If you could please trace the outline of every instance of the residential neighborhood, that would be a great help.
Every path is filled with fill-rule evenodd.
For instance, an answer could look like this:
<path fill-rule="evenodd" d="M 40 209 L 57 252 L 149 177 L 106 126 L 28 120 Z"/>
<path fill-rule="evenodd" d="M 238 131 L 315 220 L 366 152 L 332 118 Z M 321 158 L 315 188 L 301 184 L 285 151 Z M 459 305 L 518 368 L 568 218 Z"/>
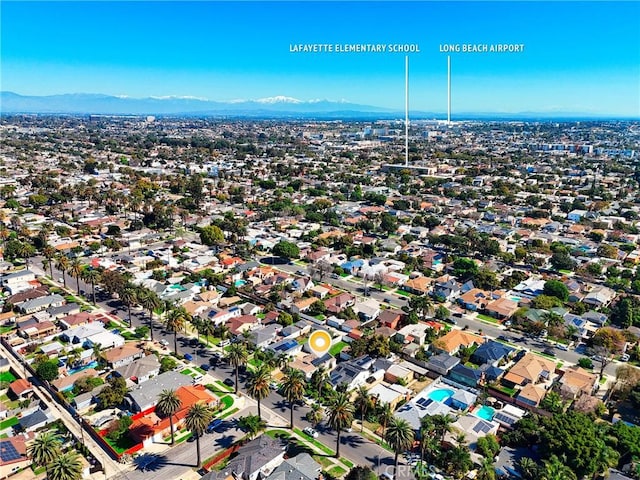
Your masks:
<path fill-rule="evenodd" d="M 149 478 L 277 480 L 359 479 L 368 474 L 385 479 L 640 479 L 640 336 L 639 127 L 635 122 L 412 122 L 406 159 L 401 121 L 231 121 L 223 118 L 2 116 L 0 167 L 0 443 L 3 478 L 46 478 L 59 462 L 72 462 L 79 478 Z M 332 340 L 320 355 L 309 344 L 309 336 L 322 329 Z"/>

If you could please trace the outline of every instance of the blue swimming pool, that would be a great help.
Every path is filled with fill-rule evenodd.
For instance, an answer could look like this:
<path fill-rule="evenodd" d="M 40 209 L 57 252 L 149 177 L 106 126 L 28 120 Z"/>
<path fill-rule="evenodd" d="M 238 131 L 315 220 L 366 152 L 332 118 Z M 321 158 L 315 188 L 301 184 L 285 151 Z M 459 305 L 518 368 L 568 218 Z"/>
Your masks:
<path fill-rule="evenodd" d="M 495 415 L 495 409 L 489 406 L 483 405 L 474 412 L 476 416 L 480 418 L 488 421 L 492 421 Z"/>
<path fill-rule="evenodd" d="M 452 389 L 440 388 L 432 391 L 427 394 L 429 399 L 443 403 L 449 398 L 453 396 L 455 392 Z"/>
<path fill-rule="evenodd" d="M 88 364 L 78 368 L 72 369 L 68 369 L 67 371 L 69 375 L 71 375 L 84 370 L 97 367 L 98 366 L 98 362 L 94 360 L 95 361 L 92 361 Z"/>

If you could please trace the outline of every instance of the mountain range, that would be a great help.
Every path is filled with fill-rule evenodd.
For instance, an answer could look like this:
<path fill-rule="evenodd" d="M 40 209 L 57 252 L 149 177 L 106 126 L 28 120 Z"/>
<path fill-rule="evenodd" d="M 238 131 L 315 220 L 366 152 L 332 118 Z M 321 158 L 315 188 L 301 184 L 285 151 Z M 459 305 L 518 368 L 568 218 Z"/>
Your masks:
<path fill-rule="evenodd" d="M 171 96 L 138 98 L 100 94 L 89 94 L 81 93 L 44 96 L 27 96 L 3 90 L 0 94 L 0 114 L 66 114 L 190 116 L 250 117 L 257 118 L 271 118 L 378 119 L 401 119 L 405 116 L 403 111 L 368 105 L 355 104 L 344 100 L 336 101 L 318 99 L 305 101 L 285 96 L 279 96 L 250 100 L 216 101 L 195 97 L 187 97 Z M 612 115 L 552 110 L 537 112 L 518 112 L 514 113 L 500 112 L 456 112 L 452 117 L 456 120 L 553 120 L 557 121 L 590 120 L 622 118 Z M 411 119 L 446 119 L 446 113 L 410 110 Z"/>
<path fill-rule="evenodd" d="M 274 116 L 278 117 L 315 115 L 328 116 L 358 116 L 364 114 L 392 114 L 392 110 L 366 105 L 362 105 L 341 101 L 318 100 L 304 101 L 290 97 L 280 96 L 251 100 L 238 100 L 226 102 L 214 101 L 193 97 L 178 97 L 174 96 L 138 98 L 97 94 L 65 94 L 46 96 L 26 96 L 4 91 L 0 93 L 0 111 L 5 114 L 10 113 L 73 114 L 136 115 L 209 115 L 232 116 Z"/>

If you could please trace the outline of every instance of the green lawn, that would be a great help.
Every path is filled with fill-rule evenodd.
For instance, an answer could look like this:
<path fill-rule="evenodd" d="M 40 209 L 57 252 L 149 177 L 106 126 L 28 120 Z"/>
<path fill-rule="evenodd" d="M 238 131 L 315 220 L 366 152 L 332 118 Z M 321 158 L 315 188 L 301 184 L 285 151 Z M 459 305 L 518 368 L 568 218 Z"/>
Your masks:
<path fill-rule="evenodd" d="M 9 428 L 19 423 L 19 419 L 18 418 L 14 416 L 7 419 L 1 422 L 0 423 L 0 430 L 5 430 L 3 429 Z"/>
<path fill-rule="evenodd" d="M 8 372 L 0 372 L 0 382 L 12 382 L 16 380 L 16 378 L 12 373 L 7 371 Z"/>
<path fill-rule="evenodd" d="M 340 461 L 350 469 L 354 467 L 354 464 L 350 461 L 347 459 L 341 456 Z"/>
<path fill-rule="evenodd" d="M 239 408 L 235 408 L 233 409 L 218 417 L 218 418 L 223 419 L 227 418 L 236 413 L 240 410 Z"/>
<path fill-rule="evenodd" d="M 335 477 L 339 477 L 343 476 L 346 472 L 346 470 L 339 466 L 334 466 L 328 470 L 328 472 L 331 476 Z"/>
<path fill-rule="evenodd" d="M 232 406 L 234 402 L 233 398 L 231 396 L 227 395 L 226 395 L 221 398 L 220 397 L 220 402 L 223 406 L 223 409 L 226 409 Z"/>
<path fill-rule="evenodd" d="M 412 297 L 412 295 L 410 293 L 400 289 L 399 289 L 395 292 L 399 295 L 407 297 Z"/>
<path fill-rule="evenodd" d="M 477 314 L 477 318 L 483 321 L 485 321 L 489 323 L 497 324 L 501 323 L 495 318 L 484 314 Z"/>
<path fill-rule="evenodd" d="M 136 445 L 131 438 L 127 435 L 123 435 L 115 442 L 106 437 L 103 437 L 106 442 L 119 454 L 124 452 L 130 448 Z"/>
<path fill-rule="evenodd" d="M 288 431 L 279 429 L 272 429 L 274 430 L 269 430 L 265 432 L 265 434 L 273 438 L 289 438 L 291 435 Z"/>
<path fill-rule="evenodd" d="M 234 390 L 234 388 L 228 386 L 221 381 L 220 380 L 216 380 L 215 383 L 216 386 L 223 391 L 229 392 L 233 392 Z"/>
<path fill-rule="evenodd" d="M 17 327 L 13 326 L 0 326 L 0 334 L 3 334 L 11 331 L 15 329 Z"/>
<path fill-rule="evenodd" d="M 345 348 L 349 345 L 345 342 L 341 341 L 331 346 L 329 350 L 329 354 L 335 357 L 336 356 Z"/>

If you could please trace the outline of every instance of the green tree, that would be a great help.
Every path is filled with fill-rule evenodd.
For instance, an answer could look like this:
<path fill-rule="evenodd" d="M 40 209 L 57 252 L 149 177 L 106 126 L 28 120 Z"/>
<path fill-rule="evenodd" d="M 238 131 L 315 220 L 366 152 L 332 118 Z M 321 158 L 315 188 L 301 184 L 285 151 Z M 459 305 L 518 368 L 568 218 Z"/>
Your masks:
<path fill-rule="evenodd" d="M 247 386 L 247 392 L 252 398 L 256 399 L 257 403 L 258 418 L 261 419 L 261 401 L 269 395 L 270 391 L 270 383 L 272 379 L 270 368 L 267 364 L 263 364 L 251 373 L 249 379 Z"/>
<path fill-rule="evenodd" d="M 566 459 L 562 460 L 555 455 L 552 455 L 549 460 L 544 460 L 544 466 L 541 470 L 539 480 L 577 480 L 576 475 L 569 466 L 565 464 Z"/>
<path fill-rule="evenodd" d="M 371 468 L 367 466 L 362 466 L 358 465 L 353 467 L 346 476 L 344 480 L 377 480 L 377 476 L 375 472 Z"/>
<path fill-rule="evenodd" d="M 414 441 L 414 433 L 412 427 L 406 420 L 395 417 L 393 417 L 389 423 L 385 435 L 385 439 L 394 452 L 394 473 L 393 478 L 395 478 L 399 456 L 400 453 L 411 448 Z"/>
<path fill-rule="evenodd" d="M 177 367 L 177 363 L 176 359 L 168 355 L 162 357 L 160 361 L 160 373 L 167 371 L 173 370 Z"/>
<path fill-rule="evenodd" d="M 290 428 L 293 429 L 294 427 L 293 411 L 295 403 L 301 399 L 304 395 L 306 382 L 304 373 L 298 369 L 288 368 L 282 381 L 281 385 L 282 393 L 289 403 L 290 409 Z"/>
<path fill-rule="evenodd" d="M 200 438 L 213 417 L 213 411 L 208 406 L 203 403 L 197 403 L 190 407 L 185 418 L 185 425 L 192 433 L 196 437 L 197 459 L 196 467 L 201 468 Z"/>
<path fill-rule="evenodd" d="M 272 251 L 273 255 L 290 259 L 299 258 L 300 252 L 299 247 L 294 243 L 286 241 L 280 241 L 273 247 Z"/>
<path fill-rule="evenodd" d="M 564 403 L 562 399 L 558 393 L 554 391 L 549 391 L 541 402 L 540 407 L 552 413 L 559 413 L 563 411 L 564 407 Z"/>
<path fill-rule="evenodd" d="M 53 360 L 47 360 L 37 364 L 35 371 L 36 374 L 41 380 L 50 382 L 58 378 L 59 368 L 57 362 Z"/>
<path fill-rule="evenodd" d="M 142 289 L 138 291 L 137 296 L 138 300 L 143 307 L 149 312 L 149 322 L 148 324 L 150 336 L 150 340 L 153 341 L 153 316 L 154 310 L 160 308 L 161 302 L 159 298 L 156 293 L 148 289 Z"/>
<path fill-rule="evenodd" d="M 477 451 L 485 457 L 489 459 L 493 459 L 500 450 L 500 446 L 496 436 L 492 434 L 487 435 L 479 438 L 477 442 Z"/>
<path fill-rule="evenodd" d="M 74 258 L 69 265 L 69 274 L 76 279 L 77 287 L 77 294 L 80 295 L 79 281 L 83 269 L 83 265 L 78 258 Z"/>
<path fill-rule="evenodd" d="M 34 464 L 41 467 L 45 467 L 48 472 L 48 466 L 61 454 L 61 440 L 55 432 L 51 431 L 46 431 L 39 434 L 28 447 L 27 454 Z"/>
<path fill-rule="evenodd" d="M 238 420 L 238 425 L 242 430 L 246 432 L 248 437 L 251 439 L 255 437 L 258 433 L 266 428 L 266 422 L 258 415 L 240 416 Z"/>
<path fill-rule="evenodd" d="M 174 352 L 178 352 L 177 343 L 177 332 L 184 330 L 185 327 L 188 321 L 190 321 L 191 317 L 184 307 L 179 307 L 170 310 L 167 315 L 165 321 L 165 326 L 168 332 L 173 333 L 174 347 Z"/>
<path fill-rule="evenodd" d="M 373 408 L 373 399 L 365 386 L 360 386 L 357 390 L 357 396 L 355 400 L 355 407 L 359 410 L 361 419 L 361 432 L 365 431 L 364 430 L 364 424 L 367 412 Z"/>
<path fill-rule="evenodd" d="M 543 290 L 544 295 L 556 297 L 564 302 L 568 300 L 569 296 L 569 291 L 566 285 L 560 281 L 556 280 L 549 280 L 545 282 Z"/>
<path fill-rule="evenodd" d="M 235 381 L 235 394 L 238 395 L 238 370 L 240 365 L 245 365 L 248 358 L 248 353 L 244 344 L 237 342 L 239 343 L 232 343 L 229 347 L 226 356 L 230 364 L 234 367 Z"/>
<path fill-rule="evenodd" d="M 127 285 L 120 294 L 120 300 L 127 306 L 128 312 L 128 320 L 129 328 L 132 328 L 131 308 L 133 304 L 137 303 L 137 292 L 135 288 L 131 285 Z"/>
<path fill-rule="evenodd" d="M 47 476 L 48 480 L 80 480 L 82 477 L 82 465 L 79 454 L 73 452 L 68 452 L 57 455 L 49 465 L 47 471 Z"/>
<path fill-rule="evenodd" d="M 98 270 L 88 267 L 82 269 L 80 276 L 85 282 L 91 285 L 92 289 L 92 297 L 94 305 L 96 305 L 95 285 L 100 282 L 101 276 L 100 272 Z"/>
<path fill-rule="evenodd" d="M 68 257 L 64 255 L 59 255 L 56 259 L 55 268 L 61 272 L 62 274 L 64 288 L 66 289 L 67 285 L 66 284 L 66 274 L 68 271 L 70 262 Z"/>
<path fill-rule="evenodd" d="M 224 243 L 224 233 L 218 226 L 214 225 L 210 225 L 202 228 L 200 232 L 200 239 L 203 244 L 208 246 L 219 245 Z"/>
<path fill-rule="evenodd" d="M 336 431 L 337 436 L 335 457 L 340 458 L 340 437 L 343 430 L 351 426 L 353 420 L 354 410 L 354 406 L 350 401 L 348 393 L 341 391 L 332 400 L 328 408 L 328 412 L 327 425 Z"/>
<path fill-rule="evenodd" d="M 171 445 L 173 445 L 175 440 L 174 435 L 174 428 L 173 415 L 181 408 L 181 401 L 175 390 L 169 389 L 165 389 L 159 394 L 156 406 L 156 412 L 161 416 L 169 418 L 171 435 Z"/>

